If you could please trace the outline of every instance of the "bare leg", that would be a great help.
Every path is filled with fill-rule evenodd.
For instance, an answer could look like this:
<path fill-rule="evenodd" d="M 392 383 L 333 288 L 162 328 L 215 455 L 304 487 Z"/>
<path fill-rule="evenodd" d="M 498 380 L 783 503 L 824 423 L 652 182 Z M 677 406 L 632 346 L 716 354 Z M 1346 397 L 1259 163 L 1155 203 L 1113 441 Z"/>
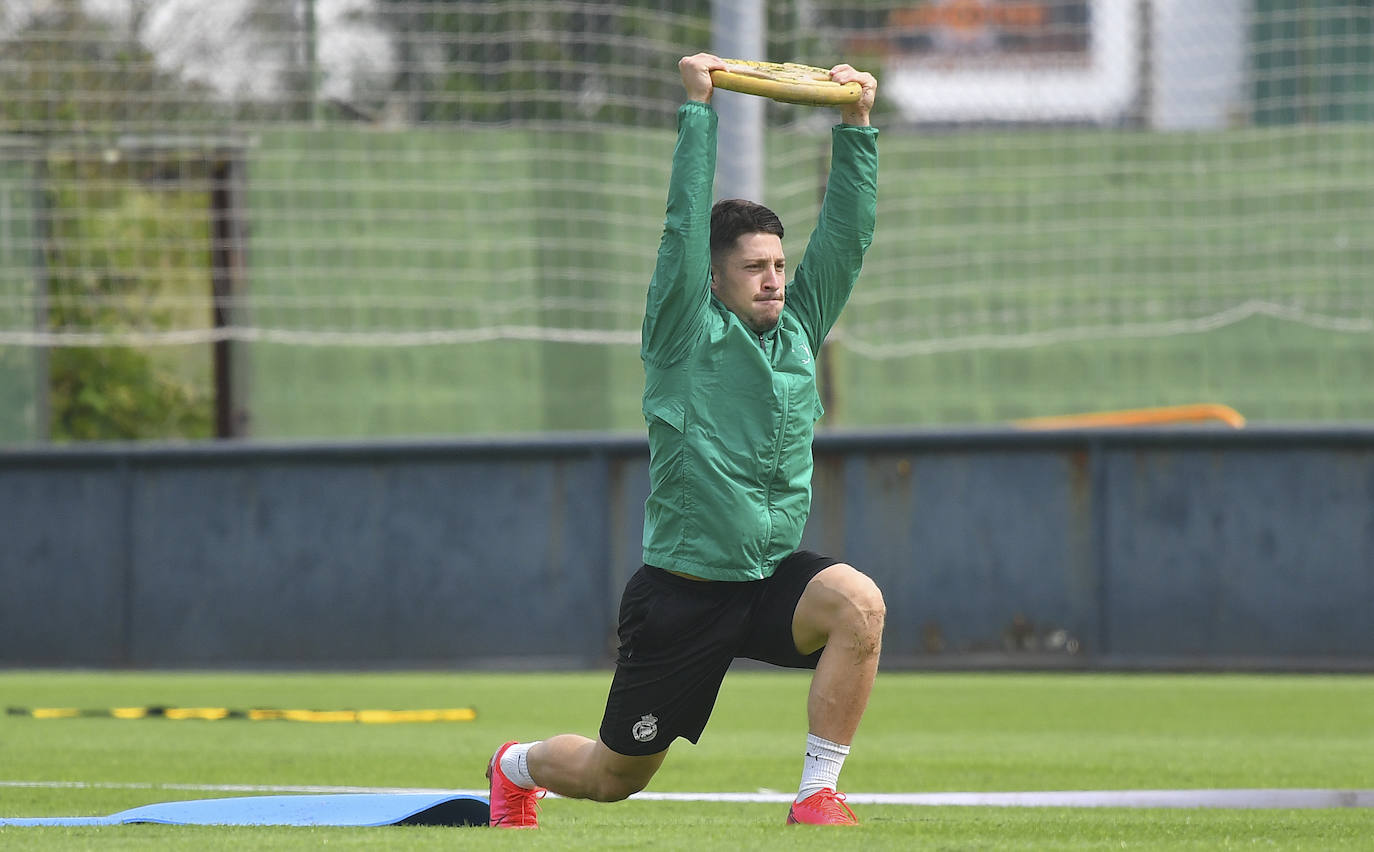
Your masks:
<path fill-rule="evenodd" d="M 871 579 L 848 565 L 840 563 L 823 570 L 810 581 L 797 606 L 793 622 L 793 636 L 799 650 L 808 654 L 824 646 L 808 695 L 808 717 L 810 733 L 839 744 L 851 744 L 867 705 L 878 667 L 885 616 L 885 606 L 881 593 Z"/>
<path fill-rule="evenodd" d="M 667 751 L 645 756 L 627 756 L 616 753 L 599 741 L 573 734 L 564 734 L 539 742 L 528 753 L 529 772 L 538 784 L 561 796 L 605 802 L 619 801 L 643 789 L 664 761 Z"/>

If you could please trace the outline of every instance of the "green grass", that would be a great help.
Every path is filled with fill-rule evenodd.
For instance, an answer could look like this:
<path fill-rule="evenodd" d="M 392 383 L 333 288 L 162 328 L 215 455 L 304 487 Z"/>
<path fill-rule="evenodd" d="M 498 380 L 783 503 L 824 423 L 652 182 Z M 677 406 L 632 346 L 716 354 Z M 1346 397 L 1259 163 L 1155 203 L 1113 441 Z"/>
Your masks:
<path fill-rule="evenodd" d="M 1220 788 L 1374 788 L 1374 678 L 1364 676 L 928 674 L 883 673 L 841 782 L 851 792 L 896 792 Z M 481 788 L 484 762 L 500 741 L 596 730 L 608 677 L 606 673 L 532 674 L 286 674 L 19 672 L 0 673 L 0 694 L 9 705 L 102 707 L 129 704 L 338 707 L 475 706 L 480 716 L 474 723 L 378 726 L 223 721 L 193 722 L 0 718 L 0 780 L 69 781 L 143 786 L 70 788 L 0 787 L 0 815 L 99 815 L 157 801 L 230 795 L 158 786 L 181 784 L 311 785 Z M 631 801 L 610 805 L 549 799 L 544 804 L 541 832 L 514 836 L 478 829 L 352 829 L 165 827 L 0 828 L 0 849 L 99 849 L 450 848 L 905 849 L 1374 849 L 1374 812 L 1367 810 L 1072 809 L 857 806 L 865 825 L 851 833 L 785 828 L 779 805 Z M 790 791 L 798 780 L 807 678 L 797 673 L 745 671 L 730 675 L 701 745 L 677 744 L 651 791 Z"/>

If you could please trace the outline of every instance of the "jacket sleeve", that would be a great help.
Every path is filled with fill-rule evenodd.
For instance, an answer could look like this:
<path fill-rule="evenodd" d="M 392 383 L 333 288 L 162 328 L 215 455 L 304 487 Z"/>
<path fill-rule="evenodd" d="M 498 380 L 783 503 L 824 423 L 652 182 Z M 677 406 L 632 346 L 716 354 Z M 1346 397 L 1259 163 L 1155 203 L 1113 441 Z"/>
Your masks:
<path fill-rule="evenodd" d="M 642 329 L 641 357 L 647 362 L 665 366 L 683 358 L 705 326 L 709 302 L 709 248 L 710 216 L 716 160 L 717 113 L 708 105 L 690 100 L 678 109 L 678 136 L 674 151 L 664 230 L 650 284 Z"/>
<path fill-rule="evenodd" d="M 818 220 L 788 291 L 786 301 L 807 331 L 813 351 L 817 352 L 846 304 L 861 270 L 864 256 L 872 242 L 876 223 L 877 176 L 877 128 L 837 125 L 832 130 L 832 164 Z"/>

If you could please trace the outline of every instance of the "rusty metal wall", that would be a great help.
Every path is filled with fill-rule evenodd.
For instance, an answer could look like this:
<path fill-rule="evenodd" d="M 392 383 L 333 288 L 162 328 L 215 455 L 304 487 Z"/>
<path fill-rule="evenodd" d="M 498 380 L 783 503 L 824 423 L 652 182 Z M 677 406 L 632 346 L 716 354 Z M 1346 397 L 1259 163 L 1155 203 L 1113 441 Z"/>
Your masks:
<path fill-rule="evenodd" d="M 1243 431 L 1177 430 L 1036 434 L 1010 432 L 839 439 L 818 450 L 817 497 L 807 538 L 815 545 L 845 555 L 881 582 L 892 614 L 885 643 L 892 655 L 920 665 L 1000 664 L 1201 667 L 1374 664 L 1374 431 L 1252 429 Z"/>
<path fill-rule="evenodd" d="M 581 667 L 609 665 L 619 588 L 638 564 L 648 451 L 638 438 L 567 437 L 529 441 L 300 445 L 113 446 L 0 451 L 0 666 L 368 666 Z M 890 667 L 1374 667 L 1374 430 L 1182 430 L 829 434 L 816 439 L 815 509 L 803 544 L 844 558 L 879 580 L 890 607 L 884 660 Z"/>

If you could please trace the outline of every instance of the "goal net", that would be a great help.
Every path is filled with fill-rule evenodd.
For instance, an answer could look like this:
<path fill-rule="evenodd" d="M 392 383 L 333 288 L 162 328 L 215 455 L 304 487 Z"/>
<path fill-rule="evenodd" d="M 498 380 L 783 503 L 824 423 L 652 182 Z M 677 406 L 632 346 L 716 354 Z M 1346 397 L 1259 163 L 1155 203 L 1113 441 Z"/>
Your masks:
<path fill-rule="evenodd" d="M 0 336 L 0 439 L 230 435 L 326 437 L 640 429 L 637 337 L 661 224 L 676 108 L 683 99 L 676 59 L 711 45 L 713 2 L 528 0 L 19 0 L 0 9 Z M 1374 205 L 1374 36 L 1366 5 L 1350 0 L 910 0 L 899 2 L 798 0 L 765 4 L 766 58 L 826 65 L 846 61 L 878 75 L 881 166 L 878 233 L 854 296 L 822 359 L 829 426 L 992 423 L 1039 415 L 1196 402 L 1230 403 L 1253 420 L 1346 420 L 1374 418 Z M 833 111 L 769 103 L 763 114 L 762 199 L 787 223 L 787 256 L 800 258 L 824 188 Z"/>

